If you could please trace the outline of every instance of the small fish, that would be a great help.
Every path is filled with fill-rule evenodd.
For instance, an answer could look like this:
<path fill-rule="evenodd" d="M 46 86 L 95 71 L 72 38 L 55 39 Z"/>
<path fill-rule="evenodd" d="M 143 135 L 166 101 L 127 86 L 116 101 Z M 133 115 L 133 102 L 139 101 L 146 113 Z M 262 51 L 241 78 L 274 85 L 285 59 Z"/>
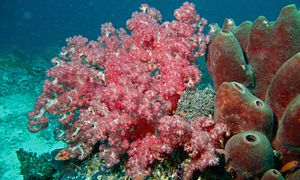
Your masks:
<path fill-rule="evenodd" d="M 300 167 L 300 165 L 299 161 L 294 161 L 296 160 L 292 161 L 291 161 L 285 164 L 280 170 L 280 171 L 282 174 L 293 170 Z"/>
<path fill-rule="evenodd" d="M 284 147 L 288 150 L 288 153 L 297 152 L 295 153 L 300 153 L 300 147 L 288 146 Z"/>
<path fill-rule="evenodd" d="M 62 149 L 55 157 L 54 159 L 59 161 L 63 161 L 70 160 L 69 152 L 66 150 Z"/>

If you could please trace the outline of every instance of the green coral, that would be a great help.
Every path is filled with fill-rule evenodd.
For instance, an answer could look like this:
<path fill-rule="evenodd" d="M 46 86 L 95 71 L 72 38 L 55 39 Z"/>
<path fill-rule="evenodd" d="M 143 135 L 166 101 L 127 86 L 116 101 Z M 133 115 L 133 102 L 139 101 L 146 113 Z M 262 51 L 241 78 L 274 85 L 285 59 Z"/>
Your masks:
<path fill-rule="evenodd" d="M 215 92 L 211 86 L 209 86 L 201 90 L 196 88 L 184 90 L 186 91 L 182 94 L 178 103 L 178 106 L 175 113 L 181 116 L 187 120 L 191 120 L 195 117 L 198 116 L 206 116 L 213 115 L 214 111 Z"/>
<path fill-rule="evenodd" d="M 53 179 L 53 177 L 56 171 L 52 161 L 52 156 L 48 153 L 44 153 L 39 156 L 38 157 L 36 153 L 28 152 L 24 151 L 23 149 L 19 149 L 17 152 L 16 150 L 17 156 L 21 164 L 20 170 L 20 174 L 24 176 L 24 180 L 33 180 L 37 179 L 42 180 Z"/>

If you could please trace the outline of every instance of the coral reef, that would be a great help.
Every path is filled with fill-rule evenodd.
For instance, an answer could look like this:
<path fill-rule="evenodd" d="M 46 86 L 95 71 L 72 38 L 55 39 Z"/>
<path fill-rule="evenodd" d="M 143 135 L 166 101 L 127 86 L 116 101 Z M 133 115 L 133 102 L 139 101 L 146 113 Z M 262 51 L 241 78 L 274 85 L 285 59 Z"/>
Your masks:
<path fill-rule="evenodd" d="M 300 109 L 300 12 L 294 4 L 283 8 L 276 22 L 268 22 L 262 15 L 254 22 L 245 22 L 237 27 L 232 19 L 226 19 L 222 30 L 215 24 L 210 25 L 211 31 L 207 37 L 202 32 L 207 21 L 198 15 L 193 4 L 185 2 L 180 8 L 174 11 L 175 21 L 159 23 L 162 19 L 159 11 L 145 4 L 141 5 L 140 12 L 135 12 L 127 22 L 128 33 L 123 29 L 115 29 L 111 23 L 102 25 L 100 37 L 95 41 L 90 41 L 80 35 L 67 39 L 67 46 L 63 48 L 59 56 L 52 59 L 54 67 L 48 70 L 42 94 L 37 101 L 34 110 L 29 113 L 28 129 L 35 133 L 48 127 L 50 117 L 58 122 L 55 134 L 57 139 L 65 142 L 68 146 L 57 153 L 54 159 L 61 161 L 91 159 L 85 166 L 85 172 L 88 177 L 100 178 L 104 175 L 117 177 L 106 169 L 116 167 L 124 168 L 129 177 L 141 179 L 151 176 L 151 178 L 176 178 L 191 179 L 200 171 L 200 177 L 208 177 L 210 171 L 202 172 L 213 166 L 218 171 L 218 164 L 224 166 L 234 179 L 278 179 L 299 177 L 299 169 Z M 201 79 L 201 73 L 196 64 L 196 59 L 204 54 L 207 39 L 211 39 L 207 51 L 207 66 L 214 82 L 215 97 L 212 88 L 199 90 L 194 87 Z M 178 159 L 172 155 L 181 152 L 182 157 Z M 227 172 L 220 172 L 220 177 L 227 177 Z M 225 157 L 224 164 L 219 162 L 222 155 Z"/>
<path fill-rule="evenodd" d="M 246 131 L 233 136 L 228 140 L 225 146 L 225 151 L 229 154 L 226 156 L 227 167 L 236 179 L 246 179 L 263 176 L 264 172 L 274 167 L 274 158 L 273 149 L 270 142 L 267 137 L 263 134 L 259 132 L 255 131 Z"/>
<path fill-rule="evenodd" d="M 187 120 L 191 120 L 196 117 L 199 116 L 206 116 L 213 115 L 214 113 L 215 93 L 212 87 L 208 86 L 207 88 L 201 89 L 194 88 L 192 89 L 186 89 L 182 95 L 181 95 L 177 105 L 177 110 L 176 108 L 175 114 L 177 114 L 181 116 L 185 119 Z"/>
<path fill-rule="evenodd" d="M 43 180 L 55 178 L 54 177 L 54 176 L 57 170 L 54 165 L 52 161 L 53 161 L 53 159 L 51 155 L 46 153 L 39 156 L 38 157 L 36 153 L 27 152 L 22 149 L 21 149 L 16 152 L 19 160 L 21 164 L 20 173 L 24 178 L 25 180 L 38 179 L 45 179 Z"/>
<path fill-rule="evenodd" d="M 65 142 L 68 146 L 57 154 L 55 159 L 66 161 L 72 159 L 84 160 L 95 152 L 99 151 L 99 158 L 106 159 L 106 165 L 111 167 L 121 162 L 121 156 L 125 156 L 125 170 L 131 177 L 139 177 L 151 175 L 152 167 L 156 160 L 163 160 L 165 156 L 182 147 L 190 160 L 188 167 L 184 170 L 184 177 L 188 179 L 197 170 L 202 170 L 207 167 L 218 164 L 219 160 L 215 153 L 217 148 L 221 146 L 223 136 L 229 133 L 224 123 L 217 123 L 210 117 L 196 117 L 192 121 L 187 121 L 174 113 L 180 96 L 186 88 L 192 88 L 201 80 L 201 73 L 195 64 L 196 58 L 203 54 L 206 47 L 205 37 L 202 31 L 207 21 L 197 14 L 194 5 L 186 2 L 178 9 L 174 11 L 175 21 L 159 23 L 161 19 L 161 13 L 145 4 L 141 5 L 140 12 L 133 13 L 132 18 L 127 21 L 127 28 L 131 31 L 130 35 L 123 29 L 116 30 L 110 22 L 101 26 L 101 34 L 97 41 L 91 41 L 81 36 L 77 36 L 67 39 L 67 46 L 63 48 L 59 56 L 52 59 L 54 67 L 47 71 L 48 80 L 45 81 L 42 95 L 38 98 L 34 110 L 29 113 L 28 129 L 33 132 L 37 132 L 46 128 L 49 124 L 49 115 L 59 123 L 55 133 L 57 139 Z"/>
<path fill-rule="evenodd" d="M 271 82 L 273 77 L 280 67 L 290 58 L 300 51 L 299 41 L 300 42 L 299 30 L 300 26 L 300 14 L 295 5 L 290 5 L 283 8 L 276 22 L 268 22 L 265 17 L 262 16 L 258 17 L 254 23 L 248 21 L 243 23 L 237 27 L 232 19 L 226 19 L 222 30 L 216 25 L 211 25 L 211 33 L 210 31 L 211 42 L 208 48 L 207 59 L 207 65 L 209 70 L 212 75 L 215 86 L 215 91 L 217 91 L 218 87 L 224 82 L 236 81 L 242 83 L 252 91 L 254 95 L 262 99 L 265 99 L 267 89 Z"/>
<path fill-rule="evenodd" d="M 273 146 L 283 154 L 283 159 L 285 162 L 297 159 L 300 161 L 300 151 L 296 149 L 300 146 L 300 140 L 299 142 L 300 136 L 300 95 L 298 95 L 288 106 L 285 111 L 282 118 L 279 123 L 278 128 L 278 130 L 275 138 L 273 142 Z"/>
<path fill-rule="evenodd" d="M 274 122 L 273 113 L 271 109 L 265 102 L 258 98 L 252 95 L 247 88 L 243 85 L 239 83 L 235 82 L 224 82 L 219 88 L 216 96 L 215 109 L 215 114 L 214 114 L 216 121 L 220 121 L 224 122 L 229 126 L 231 133 L 236 134 L 245 131 L 253 130 L 254 131 L 259 131 L 267 135 L 268 139 L 272 139 Z"/>
<path fill-rule="evenodd" d="M 266 97 L 266 101 L 271 107 L 278 120 L 280 120 L 282 117 L 287 106 L 299 95 L 300 90 L 300 73 L 299 69 L 300 65 L 300 52 L 295 55 L 287 60 L 278 70 L 274 76 L 267 90 Z"/>
<path fill-rule="evenodd" d="M 207 65 L 214 81 L 214 86 L 216 93 L 216 99 L 214 116 L 217 122 L 224 122 L 230 129 L 234 136 L 229 139 L 225 146 L 225 155 L 229 156 L 228 166 L 234 163 L 231 159 L 236 159 L 239 163 L 234 167 L 238 169 L 235 174 L 238 180 L 241 174 L 246 174 L 247 178 L 255 176 L 259 178 L 264 172 L 273 167 L 273 158 L 279 159 L 275 167 L 279 168 L 290 161 L 298 163 L 300 160 L 299 152 L 300 124 L 299 102 L 300 86 L 300 60 L 299 56 L 300 46 L 300 14 L 295 5 L 290 5 L 283 8 L 278 18 L 275 22 L 269 22 L 263 17 L 258 17 L 254 23 L 250 22 L 245 22 L 237 27 L 232 19 L 226 19 L 222 30 L 215 24 L 211 25 L 211 30 L 210 35 L 211 41 L 208 47 L 207 58 Z M 269 140 L 265 142 L 269 148 L 262 146 L 258 151 L 243 147 L 236 148 L 238 154 L 233 154 L 231 149 L 228 149 L 238 136 L 242 137 L 242 133 L 246 133 L 250 130 L 265 134 Z M 258 168 L 252 160 L 259 161 L 264 160 L 259 165 L 270 164 L 265 168 Z M 273 171 L 269 171 L 268 176 L 281 178 Z M 272 148 L 270 144 L 272 143 L 273 148 L 280 153 L 272 153 Z M 268 151 L 268 159 L 263 155 Z"/>

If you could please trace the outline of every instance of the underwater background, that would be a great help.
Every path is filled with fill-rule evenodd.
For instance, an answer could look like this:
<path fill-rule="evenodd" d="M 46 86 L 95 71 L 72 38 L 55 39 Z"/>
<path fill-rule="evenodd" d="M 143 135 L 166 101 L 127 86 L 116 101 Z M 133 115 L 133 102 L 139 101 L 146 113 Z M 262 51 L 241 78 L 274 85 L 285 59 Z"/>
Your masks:
<path fill-rule="evenodd" d="M 58 55 L 62 46 L 64 47 L 66 38 L 75 35 L 83 35 L 91 40 L 95 39 L 99 36 L 101 23 L 112 22 L 116 28 L 126 27 L 126 20 L 130 18 L 132 13 L 138 10 L 141 3 L 146 3 L 160 11 L 163 17 L 163 21 L 174 20 L 173 11 L 181 6 L 184 1 L 176 0 L 151 0 L 147 1 L 135 0 L 39 0 L 0 0 L 0 100 L 0 144 L 1 148 L 0 155 L 0 179 L 6 180 L 15 179 L 24 179 L 20 174 L 20 164 L 16 152 L 21 148 L 27 151 L 39 154 L 47 152 L 49 153 L 56 149 L 64 147 L 63 143 L 54 140 L 51 128 L 38 133 L 30 133 L 27 129 L 27 113 L 33 110 L 34 104 L 37 98 L 41 93 L 46 70 L 51 67 L 51 58 Z M 279 13 L 281 8 L 289 4 L 295 4 L 300 8 L 300 1 L 296 0 L 230 0 L 226 1 L 218 0 L 196 0 L 188 2 L 194 3 L 199 14 L 208 20 L 208 24 L 213 23 L 217 23 L 221 26 L 225 18 L 233 18 L 237 25 L 246 20 L 254 21 L 258 16 L 263 15 L 270 21 L 275 21 Z M 204 74 L 203 83 L 211 83 L 209 75 Z M 204 62 L 202 66 L 202 72 L 206 72 Z"/>

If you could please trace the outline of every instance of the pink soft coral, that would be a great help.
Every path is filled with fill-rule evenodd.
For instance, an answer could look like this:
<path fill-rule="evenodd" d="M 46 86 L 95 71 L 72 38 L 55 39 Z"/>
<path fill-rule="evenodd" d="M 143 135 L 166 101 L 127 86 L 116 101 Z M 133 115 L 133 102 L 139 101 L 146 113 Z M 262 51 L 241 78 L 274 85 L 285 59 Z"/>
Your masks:
<path fill-rule="evenodd" d="M 68 146 L 55 158 L 64 160 L 72 158 L 85 159 L 91 152 L 97 142 L 108 142 L 100 145 L 100 157 L 107 159 L 108 164 L 112 165 L 118 162 L 120 154 L 128 152 L 127 170 L 130 175 L 135 175 L 141 171 L 147 171 L 148 166 L 163 153 L 169 153 L 180 146 L 184 146 L 185 149 L 195 161 L 192 170 L 214 164 L 216 160 L 214 154 L 214 148 L 219 137 L 223 130 L 217 129 L 211 124 L 200 119 L 196 120 L 194 124 L 188 123 L 178 116 L 172 116 L 172 112 L 176 107 L 180 94 L 188 87 L 192 87 L 200 81 L 201 73 L 193 63 L 205 46 L 202 32 L 205 21 L 197 15 L 194 5 L 189 3 L 185 3 L 182 7 L 174 13 L 177 19 L 171 22 L 157 23 L 162 19 L 159 11 L 144 4 L 141 8 L 142 12 L 137 12 L 133 14 L 131 19 L 127 21 L 127 26 L 132 35 L 128 35 L 124 29 L 116 30 L 111 23 L 104 24 L 101 29 L 101 35 L 97 41 L 91 41 L 81 36 L 77 36 L 67 39 L 67 46 L 62 49 L 59 57 L 53 58 L 54 67 L 47 72 L 49 79 L 45 81 L 43 92 L 36 102 L 35 110 L 29 113 L 29 120 L 28 127 L 30 131 L 36 132 L 47 127 L 49 119 L 46 115 L 53 114 L 60 124 L 56 132 L 57 139 L 63 140 Z M 159 137 L 155 135 L 159 130 Z"/>
<path fill-rule="evenodd" d="M 217 165 L 219 161 L 215 153 L 217 147 L 219 147 L 221 143 L 220 141 L 224 135 L 228 135 L 229 132 L 227 127 L 221 123 L 216 124 L 211 117 L 196 117 L 193 121 L 189 122 L 185 120 L 181 117 L 176 115 L 171 116 L 165 116 L 160 119 L 157 128 L 157 134 L 148 134 L 145 138 L 136 141 L 132 143 L 131 148 L 128 152 L 130 156 L 127 162 L 127 171 L 131 174 L 135 175 L 140 173 L 147 174 L 151 172 L 149 165 L 153 163 L 155 159 L 159 160 L 163 158 L 167 155 L 173 152 L 173 150 L 183 147 L 185 152 L 187 153 L 191 161 L 184 175 L 186 179 L 190 178 L 195 170 L 203 170 L 205 167 L 210 166 Z"/>

